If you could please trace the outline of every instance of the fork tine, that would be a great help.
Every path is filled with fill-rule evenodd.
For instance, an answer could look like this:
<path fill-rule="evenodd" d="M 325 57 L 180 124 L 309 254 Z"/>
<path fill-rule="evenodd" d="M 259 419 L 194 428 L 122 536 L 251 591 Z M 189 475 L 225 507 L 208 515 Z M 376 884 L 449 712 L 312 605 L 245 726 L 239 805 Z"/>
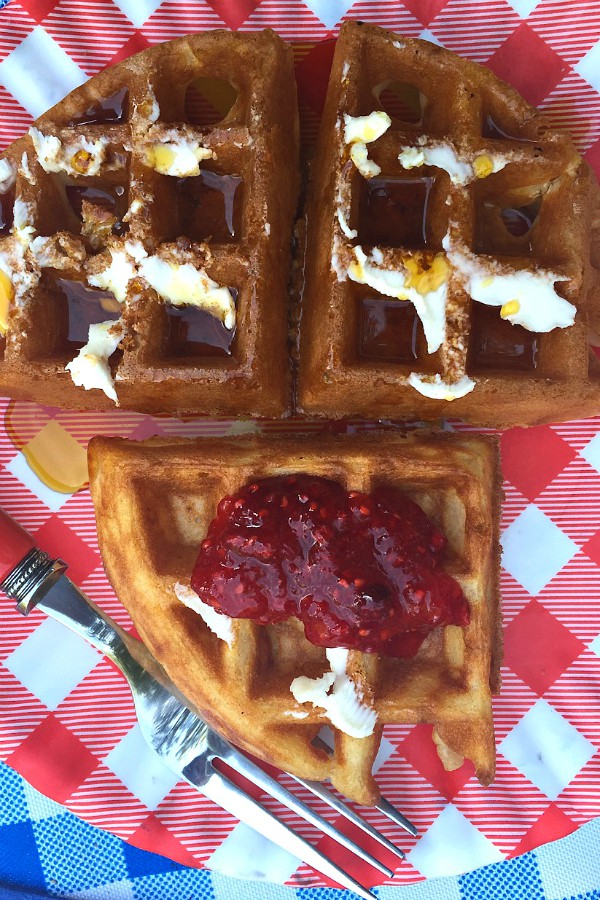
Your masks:
<path fill-rule="evenodd" d="M 378 811 L 388 818 L 393 821 L 413 836 L 418 835 L 418 830 L 414 824 L 401 813 L 388 801 L 382 796 L 380 800 L 375 807 Z M 332 744 L 325 740 L 321 734 L 312 743 L 317 747 L 319 747 L 329 753 L 333 749 Z"/>
<path fill-rule="evenodd" d="M 294 779 L 358 827 L 377 841 L 383 846 L 402 860 L 406 854 L 377 829 L 369 823 L 361 816 L 333 794 L 319 782 L 308 781 L 292 775 Z"/>
<path fill-rule="evenodd" d="M 415 825 L 411 822 L 385 798 L 382 796 L 375 808 L 386 817 L 393 821 L 413 836 L 418 835 L 418 830 Z"/>
<path fill-rule="evenodd" d="M 356 893 L 365 900 L 376 900 L 375 895 L 361 885 L 353 878 L 281 821 L 273 814 L 262 806 L 211 764 L 212 771 L 207 781 L 203 783 L 201 790 L 206 796 L 270 840 L 342 886 Z"/>
<path fill-rule="evenodd" d="M 350 838 L 338 830 L 329 822 L 292 793 L 234 747 L 222 754 L 222 758 L 241 774 L 248 778 L 284 805 L 368 863 L 389 877 L 393 876 L 393 870 L 377 859 Z"/>

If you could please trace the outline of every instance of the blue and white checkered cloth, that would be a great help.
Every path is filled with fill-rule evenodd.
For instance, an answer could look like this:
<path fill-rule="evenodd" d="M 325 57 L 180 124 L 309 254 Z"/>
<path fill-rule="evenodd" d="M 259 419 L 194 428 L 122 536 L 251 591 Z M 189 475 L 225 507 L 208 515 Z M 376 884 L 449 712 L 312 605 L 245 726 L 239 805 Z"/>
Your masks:
<path fill-rule="evenodd" d="M 319 889 L 290 888 L 266 883 L 240 881 L 214 872 L 186 868 L 162 857 L 139 850 L 83 822 L 59 805 L 42 796 L 5 764 L 0 763 L 0 900 L 24 900 L 49 897 L 76 898 L 83 900 L 352 900 L 349 892 L 327 888 Z M 568 837 L 512 860 L 498 863 L 455 878 L 436 879 L 409 886 L 374 888 L 379 900 L 600 900 L 600 818 L 589 823 Z"/>

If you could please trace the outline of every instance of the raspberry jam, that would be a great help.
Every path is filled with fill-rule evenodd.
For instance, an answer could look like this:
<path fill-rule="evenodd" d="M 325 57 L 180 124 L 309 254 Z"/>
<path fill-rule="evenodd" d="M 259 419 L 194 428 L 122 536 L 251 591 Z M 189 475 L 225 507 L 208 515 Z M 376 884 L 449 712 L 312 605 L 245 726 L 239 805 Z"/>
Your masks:
<path fill-rule="evenodd" d="M 451 624 L 463 626 L 469 622 L 468 604 L 458 583 L 441 567 L 448 541 L 416 503 L 391 486 L 377 487 L 372 493 L 348 492 L 338 483 L 318 476 L 300 474 L 262 479 L 243 487 L 236 495 L 222 499 L 201 548 L 190 582 L 202 601 L 228 616 L 248 618 L 261 624 L 276 623 L 296 615 L 303 623 L 307 639 L 318 646 L 350 648 L 397 657 L 413 656 L 428 633 L 437 626 Z"/>

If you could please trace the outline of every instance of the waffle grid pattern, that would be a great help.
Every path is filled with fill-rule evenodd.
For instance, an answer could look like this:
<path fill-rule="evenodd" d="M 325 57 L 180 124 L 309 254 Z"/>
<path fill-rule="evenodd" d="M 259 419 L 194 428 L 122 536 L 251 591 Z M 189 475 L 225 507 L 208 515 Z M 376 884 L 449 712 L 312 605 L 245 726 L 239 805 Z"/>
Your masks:
<path fill-rule="evenodd" d="M 101 554 L 117 595 L 127 607 L 144 640 L 203 715 L 233 739 L 259 755 L 268 744 L 270 759 L 280 768 L 313 780 L 330 779 L 343 794 L 366 804 L 378 801 L 378 789 L 370 774 L 379 746 L 382 725 L 429 722 L 449 759 L 454 753 L 472 760 L 481 782 L 490 783 L 494 773 L 494 745 L 490 690 L 498 687 L 497 533 L 499 476 L 492 445 L 477 440 L 386 436 L 353 438 L 289 439 L 282 435 L 270 440 L 203 441 L 189 447 L 161 442 L 144 446 L 99 440 L 91 449 L 92 492 L 97 513 Z M 329 759 L 313 743 L 324 723 L 321 709 L 305 705 L 300 719 L 290 714 L 295 708 L 289 686 L 296 676 L 320 677 L 328 668 L 324 650 L 308 644 L 296 619 L 266 628 L 244 620 L 234 622 L 234 642 L 231 649 L 174 598 L 174 583 L 187 583 L 199 542 L 205 535 L 218 502 L 253 480 L 297 469 L 337 480 L 349 490 L 371 490 L 387 465 L 386 480 L 413 498 L 448 537 L 450 550 L 448 571 L 459 581 L 470 604 L 471 622 L 467 628 L 444 628 L 433 634 L 413 660 L 394 660 L 374 654 L 350 653 L 347 670 L 379 715 L 374 735 L 357 740 L 334 726 L 334 753 Z M 182 645 L 194 646 L 193 660 L 183 663 L 176 648 Z M 164 635 L 167 620 L 173 633 Z"/>
<path fill-rule="evenodd" d="M 156 46 L 146 58 L 99 76 L 37 122 L 43 137 L 58 137 L 70 173 L 44 171 L 29 137 L 18 140 L 9 153 L 17 178 L 5 201 L 6 212 L 0 251 L 27 273 L 21 288 L 16 279 L 16 300 L 0 367 L 0 384 L 20 397 L 27 394 L 27 384 L 37 384 L 50 403 L 60 390 L 62 404 L 110 409 L 111 401 L 99 392 L 75 387 L 64 367 L 86 340 L 69 341 L 68 292 L 85 285 L 88 298 L 98 298 L 98 322 L 121 315 L 129 333 L 110 362 L 123 405 L 147 411 L 232 412 L 242 403 L 245 413 L 277 414 L 288 406 L 286 359 L 273 359 L 269 373 L 279 376 L 267 381 L 265 357 L 278 345 L 285 354 L 285 272 L 272 271 L 272 257 L 285 257 L 283 236 L 295 206 L 294 100 L 290 56 L 273 34 L 246 37 L 220 32 L 215 35 L 191 37 L 168 49 Z M 236 298 L 236 324 L 230 354 L 206 347 L 204 357 L 185 355 L 190 343 L 177 347 L 172 308 L 141 278 L 130 279 L 121 309 L 108 294 L 110 313 L 106 315 L 106 294 L 89 288 L 87 279 L 97 277 L 126 252 L 131 266 L 140 250 L 166 260 L 203 270 Z M 202 163 L 200 176 L 182 178 L 161 174 L 148 163 L 147 155 L 156 145 L 187 145 L 196 142 L 216 158 Z M 199 102 L 194 110 L 194 85 L 206 78 L 236 81 L 237 96 L 225 118 L 213 125 L 190 125 L 185 116 L 203 113 Z M 18 238 L 10 234 L 13 201 L 37 236 L 51 238 L 34 262 L 19 255 Z M 79 155 L 106 141 L 102 162 L 96 175 L 78 174 Z M 211 184 L 222 193 L 222 216 L 210 218 Z M 281 167 L 282 186 L 273 183 L 272 162 Z M 265 85 L 279 85 L 265 96 Z M 229 216 L 228 229 L 219 221 Z M 238 385 L 233 399 L 231 383 Z"/>
<path fill-rule="evenodd" d="M 309 212 L 308 248 L 313 247 L 318 236 L 332 251 L 309 255 L 305 314 L 302 325 L 299 406 L 306 412 L 322 415 L 369 414 L 431 418 L 448 413 L 448 403 L 424 399 L 408 382 L 412 371 L 453 384 L 466 376 L 475 380 L 475 390 L 454 402 L 450 412 L 479 424 L 523 424 L 554 417 L 578 398 L 593 412 L 600 402 L 597 359 L 588 343 L 587 310 L 598 296 L 598 282 L 582 308 L 582 258 L 589 254 L 590 213 L 586 196 L 596 190 L 567 136 L 555 131 L 513 92 L 467 62 L 451 63 L 438 49 L 357 25 L 344 28 L 337 46 L 315 168 Z M 347 277 L 357 245 L 373 259 L 373 236 L 381 238 L 375 250 L 387 270 L 404 271 L 407 256 L 423 254 L 431 262 L 447 234 L 453 248 L 464 248 L 491 273 L 508 275 L 522 271 L 550 271 L 560 278 L 557 291 L 581 309 L 573 327 L 539 334 L 501 320 L 498 311 L 471 300 L 455 267 L 450 265 L 444 339 L 437 352 L 428 353 L 422 327 L 409 303 L 400 304 Z M 404 170 L 397 158 L 404 147 L 416 147 L 420 137 L 449 144 L 462 159 L 502 157 L 508 161 L 504 169 L 464 186 L 453 183 L 444 169 L 428 166 Z M 368 146 L 369 157 L 382 170 L 370 183 L 349 159 L 349 147 L 344 141 L 344 116 L 367 116 L 376 109 L 395 111 L 383 99 L 391 87 L 421 106 L 420 121 L 412 121 L 419 115 L 395 96 L 400 118 L 392 116 L 391 128 Z M 381 327 L 396 320 L 396 358 L 392 358 L 389 341 L 377 347 L 366 331 Z M 373 398 L 369 385 L 378 385 L 378 396 Z M 326 331 L 319 325 L 325 317 L 331 325 Z"/>

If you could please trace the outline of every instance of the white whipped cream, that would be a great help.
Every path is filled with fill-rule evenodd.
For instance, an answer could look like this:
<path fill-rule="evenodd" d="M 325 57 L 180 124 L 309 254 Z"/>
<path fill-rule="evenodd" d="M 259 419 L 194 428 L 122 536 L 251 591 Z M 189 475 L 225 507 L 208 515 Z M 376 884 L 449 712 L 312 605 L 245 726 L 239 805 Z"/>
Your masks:
<path fill-rule="evenodd" d="M 31 210 L 28 204 L 20 198 L 15 199 L 13 214 L 14 219 L 12 231 L 22 245 L 26 248 L 31 244 L 36 232 L 35 228 L 31 223 Z"/>
<path fill-rule="evenodd" d="M 344 114 L 344 142 L 351 145 L 350 152 L 351 159 L 363 177 L 368 179 L 377 176 L 381 171 L 380 167 L 368 158 L 368 152 L 366 144 L 375 141 L 385 133 L 392 123 L 388 114 L 382 111 L 375 111 L 367 116 L 354 117 Z"/>
<path fill-rule="evenodd" d="M 511 272 L 497 272 L 467 251 L 454 248 L 448 233 L 442 242 L 450 263 L 458 271 L 464 282 L 465 288 L 472 299 L 485 305 L 500 307 L 501 316 L 514 324 L 520 325 L 530 331 L 540 333 L 548 332 L 556 328 L 565 328 L 573 325 L 576 312 L 575 306 L 557 294 L 553 287 L 556 282 L 567 281 L 566 277 L 544 270 L 535 272 L 528 270 L 515 270 Z"/>
<path fill-rule="evenodd" d="M 326 654 L 331 670 L 319 678 L 313 679 L 303 676 L 295 678 L 291 685 L 290 690 L 299 704 L 309 702 L 325 711 L 323 715 L 327 717 L 334 727 L 353 737 L 362 738 L 372 734 L 377 720 L 376 710 L 362 702 L 362 697 L 355 683 L 348 676 L 346 670 L 349 650 L 340 648 L 328 648 Z"/>
<path fill-rule="evenodd" d="M 126 298 L 128 282 L 136 276 L 136 267 L 130 256 L 124 251 L 110 249 L 111 261 L 108 267 L 96 274 L 88 275 L 88 283 L 94 286 L 113 293 L 119 303 L 123 303 Z"/>
<path fill-rule="evenodd" d="M 100 389 L 118 405 L 118 399 L 114 386 L 114 382 L 108 361 L 110 357 L 117 347 L 125 333 L 124 324 L 119 320 L 90 325 L 87 345 L 81 348 L 77 357 L 67 364 L 66 370 L 70 372 L 74 383 L 86 389 Z"/>
<path fill-rule="evenodd" d="M 350 229 L 344 210 L 340 204 L 337 208 L 337 216 L 341 229 L 345 236 L 351 239 L 356 238 L 358 234 L 357 229 Z"/>
<path fill-rule="evenodd" d="M 417 146 L 404 146 L 398 158 L 403 168 L 410 169 L 424 165 L 428 165 L 443 169 L 448 173 L 453 184 L 458 185 L 465 185 L 477 178 L 482 178 L 499 171 L 506 166 L 508 159 L 497 153 L 482 152 L 471 158 L 459 155 L 453 145 L 447 142 L 439 141 L 430 141 L 424 136 L 418 139 Z"/>
<path fill-rule="evenodd" d="M 203 269 L 196 269 L 191 263 L 179 264 L 171 263 L 155 255 L 144 258 L 139 265 L 139 273 L 162 298 L 174 306 L 196 306 L 219 318 L 227 329 L 232 329 L 235 324 L 235 306 L 233 297 L 230 291 L 214 282 Z"/>
<path fill-rule="evenodd" d="M 179 601 L 187 607 L 200 615 L 204 622 L 215 635 L 220 639 L 224 641 L 231 647 L 234 639 L 233 626 L 233 621 L 231 617 L 218 612 L 211 606 L 203 602 L 192 588 L 177 582 L 174 586 L 174 591 Z"/>
<path fill-rule="evenodd" d="M 464 374 L 460 379 L 453 383 L 448 383 L 444 382 L 438 373 L 433 377 L 412 372 L 408 379 L 408 383 L 420 393 L 428 398 L 449 401 L 457 399 L 465 395 L 474 389 L 477 383 Z"/>
<path fill-rule="evenodd" d="M 23 152 L 21 159 L 20 171 L 26 179 L 30 184 L 34 185 L 36 180 L 31 170 L 29 163 L 27 152 Z"/>
<path fill-rule="evenodd" d="M 148 116 L 149 120 L 153 123 L 157 121 L 160 115 L 160 107 L 157 100 L 154 92 L 150 86 L 148 89 L 148 99 L 150 102 L 150 112 Z"/>
<path fill-rule="evenodd" d="M 446 280 L 436 289 L 424 294 L 419 293 L 414 287 L 407 287 L 408 272 L 404 270 L 393 270 L 383 267 L 383 257 L 379 248 L 374 248 L 368 257 L 360 245 L 352 248 L 356 259 L 356 264 L 351 264 L 347 271 L 348 277 L 355 282 L 368 285 L 381 294 L 402 300 L 411 300 L 422 323 L 427 342 L 428 352 L 432 353 L 439 349 L 445 338 L 446 320 L 447 284 Z"/>
<path fill-rule="evenodd" d="M 32 126 L 29 131 L 39 163 L 46 172 L 63 172 L 73 175 L 93 176 L 98 175 L 105 158 L 107 138 L 102 137 L 94 141 L 89 141 L 83 136 L 69 142 L 65 147 L 55 135 L 46 136 L 38 129 Z M 76 156 L 80 153 L 85 154 L 85 162 L 78 166 Z"/>
<path fill-rule="evenodd" d="M 3 193 L 9 190 L 15 180 L 16 174 L 15 170 L 9 159 L 5 158 L 0 159 L 0 193 Z"/>
<path fill-rule="evenodd" d="M 197 140 L 186 140 L 182 138 L 164 141 L 152 145 L 147 148 L 147 164 L 161 174 L 177 177 L 199 176 L 200 170 L 199 162 L 203 160 L 214 158 L 215 154 L 210 150 L 201 146 Z"/>

